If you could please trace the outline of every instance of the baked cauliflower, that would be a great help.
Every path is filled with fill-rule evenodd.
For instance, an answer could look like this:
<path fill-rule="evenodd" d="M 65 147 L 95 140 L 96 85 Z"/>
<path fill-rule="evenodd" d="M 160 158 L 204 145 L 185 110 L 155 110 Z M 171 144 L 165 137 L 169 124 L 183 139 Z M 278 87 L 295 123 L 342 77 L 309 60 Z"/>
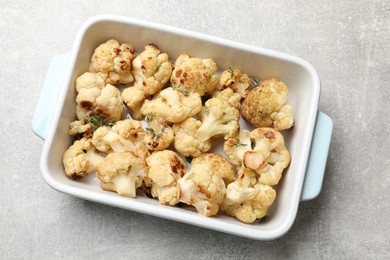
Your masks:
<path fill-rule="evenodd" d="M 238 134 L 239 128 L 238 119 L 239 121 L 240 115 L 239 110 L 234 107 L 227 101 L 223 99 L 219 98 L 212 98 L 207 100 L 201 111 L 200 116 L 202 123 L 197 132 L 197 138 L 202 142 L 203 142 L 215 136 L 224 136 L 225 139 L 236 136 Z"/>
<path fill-rule="evenodd" d="M 242 103 L 241 110 L 242 117 L 248 122 L 254 125 L 256 128 L 261 127 L 271 127 L 277 130 L 282 130 L 292 128 L 294 120 L 291 107 L 287 102 L 288 87 L 285 83 L 275 78 L 271 78 L 262 82 L 259 86 L 251 91 Z"/>
<path fill-rule="evenodd" d="M 182 202 L 195 207 L 198 213 L 207 216 L 213 216 L 217 214 L 220 206 L 225 196 L 226 188 L 225 183 L 222 177 L 222 168 L 218 167 L 220 160 L 224 159 L 223 157 L 212 161 L 209 156 L 202 156 L 193 159 L 191 163 L 191 168 L 178 182 L 180 189 L 180 202 Z"/>
<path fill-rule="evenodd" d="M 276 194 L 275 190 L 270 186 L 258 183 L 255 172 L 249 169 L 238 172 L 239 174 L 236 180 L 228 185 L 226 191 L 226 196 L 221 206 L 221 209 L 230 215 L 245 223 L 253 223 L 256 219 L 260 219 L 266 216 L 268 210 L 275 200 Z"/>
<path fill-rule="evenodd" d="M 127 152 L 122 153 L 111 153 L 106 156 L 103 161 L 99 166 L 96 174 L 100 182 L 101 188 L 108 191 L 112 191 L 117 192 L 120 196 L 135 197 L 136 195 L 136 189 L 141 187 L 143 179 L 146 177 L 148 170 L 144 160 L 140 158 L 136 157 L 131 153 Z"/>
<path fill-rule="evenodd" d="M 146 159 L 146 163 L 149 168 L 147 178 L 145 178 L 145 182 L 146 186 L 151 188 L 151 193 L 152 197 L 157 197 L 161 204 L 166 204 L 171 206 L 176 205 L 179 201 L 179 188 L 177 182 L 179 179 L 183 177 L 186 171 L 186 164 L 175 152 L 168 150 L 163 151 L 159 151 L 153 152 L 151 156 Z"/>
<path fill-rule="evenodd" d="M 213 91 L 212 93 L 212 97 L 217 98 L 219 98 L 227 101 L 234 107 L 238 109 L 240 109 L 241 105 L 241 96 L 239 93 L 235 93 L 232 89 L 228 88 L 225 89 L 221 91 Z"/>
<path fill-rule="evenodd" d="M 141 83 L 135 83 L 135 85 L 127 88 L 122 92 L 121 96 L 133 119 L 140 120 L 144 117 L 140 110 L 146 97 L 142 88 Z"/>
<path fill-rule="evenodd" d="M 241 130 L 238 137 L 226 140 L 224 144 L 224 151 L 229 156 L 231 163 L 239 169 L 246 168 L 255 171 L 259 176 L 259 183 L 274 186 L 272 185 L 277 185 L 282 176 L 282 172 L 290 164 L 290 154 L 285 146 L 284 139 L 281 133 L 271 128 L 258 128 L 250 132 L 247 130 Z"/>
<path fill-rule="evenodd" d="M 228 88 L 233 90 L 234 92 L 239 94 L 242 98 L 246 98 L 249 93 L 251 89 L 251 87 L 253 87 L 257 84 L 257 80 L 253 79 L 250 78 L 247 74 L 243 73 L 238 69 L 234 69 L 230 68 L 222 72 L 220 79 L 220 85 L 219 89 L 222 91 Z"/>
<path fill-rule="evenodd" d="M 198 93 L 201 97 L 206 93 L 212 92 L 215 88 L 218 82 L 219 75 L 215 74 L 217 71 L 217 65 L 212 59 L 208 59 L 192 58 L 186 54 L 182 54 L 177 58 L 175 63 L 175 67 L 172 73 L 171 80 L 171 84 L 176 88 L 181 91 L 189 91 L 194 93 Z"/>
<path fill-rule="evenodd" d="M 63 165 L 67 176 L 73 179 L 75 179 L 83 177 L 97 168 L 103 160 L 104 157 L 98 153 L 97 153 L 95 148 L 92 144 L 91 139 L 83 138 L 76 141 L 67 149 L 63 155 Z"/>
<path fill-rule="evenodd" d="M 81 135 L 86 138 L 91 138 L 93 134 L 93 128 L 91 124 L 86 121 L 75 120 L 69 124 L 69 135 L 74 136 Z"/>
<path fill-rule="evenodd" d="M 131 69 L 132 62 L 135 57 L 135 52 L 132 46 L 128 44 L 120 44 L 117 40 L 111 39 L 106 42 L 98 46 L 95 50 L 92 56 L 91 61 L 89 68 L 89 72 L 97 73 L 104 79 L 106 84 L 125 84 L 130 83 L 134 81 L 133 75 L 131 73 L 132 67 Z"/>
<path fill-rule="evenodd" d="M 141 108 L 141 113 L 145 116 L 151 113 L 154 118 L 162 123 L 165 122 L 173 123 L 177 123 L 183 121 L 188 118 L 196 114 L 201 110 L 202 106 L 202 102 L 200 97 L 198 93 L 188 92 L 190 93 L 185 92 L 183 93 L 179 91 L 175 90 L 171 87 L 169 87 L 155 94 L 151 100 L 145 100 Z"/>
<path fill-rule="evenodd" d="M 197 157 L 201 154 L 210 150 L 212 145 L 211 141 L 212 140 L 208 139 L 204 141 L 200 141 L 196 136 L 199 128 L 202 124 L 202 122 L 191 117 L 179 123 L 175 123 L 172 127 L 174 132 L 174 146 L 177 151 L 186 157 Z"/>
<path fill-rule="evenodd" d="M 172 72 L 172 67 L 170 62 L 168 58 L 168 54 L 161 52 L 154 44 L 150 44 L 144 47 L 144 51 L 139 54 L 132 62 L 133 67 L 132 72 L 136 82 L 141 82 L 143 92 L 147 95 L 152 95 L 161 90 L 170 79 Z"/>
<path fill-rule="evenodd" d="M 149 151 L 147 149 L 143 144 L 144 132 L 141 122 L 135 120 L 127 119 L 121 121 L 117 121 L 115 125 L 112 127 L 103 126 L 98 128 L 94 133 L 92 138 L 92 142 L 95 147 L 100 151 L 105 152 L 114 152 L 118 153 L 123 152 L 131 152 L 135 156 L 144 159 L 150 155 Z"/>
<path fill-rule="evenodd" d="M 120 120 L 123 110 L 123 102 L 118 89 L 112 85 L 108 84 L 104 86 L 104 81 L 99 75 L 87 72 L 83 74 L 76 79 L 76 90 L 78 93 L 76 97 L 76 113 L 78 120 L 83 121 L 87 118 L 90 118 L 93 113 L 106 119 L 115 121 Z"/>
<path fill-rule="evenodd" d="M 147 127 L 145 133 L 145 135 L 143 141 L 148 150 L 159 151 L 163 150 L 169 147 L 169 145 L 173 142 L 174 138 L 174 132 L 172 128 L 168 125 L 164 123 L 165 124 L 162 124 L 153 118 L 152 114 L 151 113 L 146 116 Z"/>

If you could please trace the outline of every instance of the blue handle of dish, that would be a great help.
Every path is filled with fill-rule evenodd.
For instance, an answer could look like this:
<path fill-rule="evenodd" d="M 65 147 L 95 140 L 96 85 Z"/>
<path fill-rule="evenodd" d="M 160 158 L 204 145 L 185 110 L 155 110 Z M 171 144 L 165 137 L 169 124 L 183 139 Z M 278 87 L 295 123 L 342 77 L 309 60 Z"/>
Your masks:
<path fill-rule="evenodd" d="M 301 201 L 305 201 L 313 199 L 320 193 L 325 172 L 325 170 L 328 154 L 333 127 L 333 123 L 331 118 L 325 114 L 319 111 L 317 115 L 316 124 L 314 130 L 310 153 L 307 166 L 304 182 L 301 195 Z"/>
<path fill-rule="evenodd" d="M 307 168 L 301 196 L 301 201 L 313 199 L 320 193 L 324 176 L 325 169 L 333 126 L 332 120 L 328 116 L 321 112 L 318 112 Z M 63 54 L 53 58 L 49 66 L 40 98 L 33 117 L 32 127 L 34 132 L 43 139 L 45 139 L 52 113 L 53 112 L 64 75 L 68 59 L 68 54 Z"/>
<path fill-rule="evenodd" d="M 32 124 L 32 128 L 35 134 L 37 134 L 41 138 L 45 140 L 50 120 L 53 113 L 58 96 L 62 83 L 69 55 L 67 54 L 63 54 L 54 57 L 50 62 L 44 83 L 40 97 L 36 108 L 34 114 Z"/>

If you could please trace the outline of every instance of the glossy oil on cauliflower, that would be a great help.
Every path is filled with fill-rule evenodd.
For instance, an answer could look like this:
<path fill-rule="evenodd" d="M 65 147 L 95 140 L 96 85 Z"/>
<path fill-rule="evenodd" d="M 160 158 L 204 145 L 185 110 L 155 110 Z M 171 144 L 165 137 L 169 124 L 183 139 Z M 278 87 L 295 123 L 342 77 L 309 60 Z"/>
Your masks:
<path fill-rule="evenodd" d="M 292 128 L 294 120 L 291 107 L 287 102 L 288 87 L 285 83 L 275 78 L 266 80 L 251 91 L 242 103 L 241 110 L 242 117 L 248 122 L 252 124 L 256 127 L 271 127 L 277 130 L 282 130 Z"/>
<path fill-rule="evenodd" d="M 130 83 L 134 81 L 133 75 L 131 74 L 132 66 L 131 67 L 132 62 L 135 57 L 135 52 L 132 46 L 128 44 L 120 44 L 117 40 L 111 39 L 104 43 L 103 43 L 96 48 L 92 56 L 91 61 L 89 68 L 89 72 L 97 73 L 103 78 L 106 84 L 125 84 Z"/>
<path fill-rule="evenodd" d="M 206 93 L 212 92 L 215 88 L 218 82 L 218 75 L 214 74 L 217 72 L 217 65 L 212 59 L 208 59 L 192 58 L 185 54 L 181 54 L 177 59 L 175 63 L 175 67 L 172 73 L 171 80 L 171 84 L 176 88 L 181 91 L 189 91 L 194 93 L 198 93 L 201 97 Z"/>
<path fill-rule="evenodd" d="M 171 206 L 176 205 L 179 201 L 179 194 L 180 196 L 179 188 L 177 182 L 179 179 L 183 177 L 186 171 L 186 165 L 184 161 L 174 152 L 169 150 L 155 152 L 145 160 L 149 168 L 147 177 L 145 181 L 146 186 L 151 188 L 151 195 L 158 198 L 161 204 L 166 204 Z"/>
<path fill-rule="evenodd" d="M 259 176 L 259 183 L 274 186 L 272 185 L 277 185 L 282 176 L 283 170 L 290 164 L 290 154 L 285 146 L 284 139 L 281 133 L 271 128 L 258 128 L 250 132 L 247 130 L 241 130 L 237 138 L 231 138 L 225 141 L 224 148 L 225 153 L 229 156 L 231 163 L 239 169 L 246 168 L 255 171 Z"/>

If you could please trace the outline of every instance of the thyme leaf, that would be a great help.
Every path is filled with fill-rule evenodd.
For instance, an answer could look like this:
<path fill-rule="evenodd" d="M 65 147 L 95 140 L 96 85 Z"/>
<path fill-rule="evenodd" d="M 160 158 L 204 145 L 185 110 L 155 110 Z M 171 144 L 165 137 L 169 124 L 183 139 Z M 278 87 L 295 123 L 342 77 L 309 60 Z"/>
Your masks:
<path fill-rule="evenodd" d="M 111 127 L 115 125 L 115 122 L 106 119 L 101 116 L 94 113 L 92 113 L 90 118 L 84 117 L 84 122 L 85 124 L 89 123 L 94 131 L 98 129 L 98 128 L 102 126 L 106 126 Z"/>

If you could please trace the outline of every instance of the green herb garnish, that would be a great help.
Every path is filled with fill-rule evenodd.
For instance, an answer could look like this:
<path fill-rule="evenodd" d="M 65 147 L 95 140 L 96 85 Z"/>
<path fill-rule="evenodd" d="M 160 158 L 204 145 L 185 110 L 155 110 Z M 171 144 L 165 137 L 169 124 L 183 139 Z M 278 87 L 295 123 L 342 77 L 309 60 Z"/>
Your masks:
<path fill-rule="evenodd" d="M 252 78 L 252 82 L 249 86 L 249 87 L 251 90 L 259 86 L 260 81 L 258 79 L 254 78 Z"/>
<path fill-rule="evenodd" d="M 113 121 L 108 120 L 99 115 L 92 113 L 91 117 L 90 118 L 84 117 L 84 122 L 85 124 L 89 123 L 94 131 L 98 129 L 98 128 L 102 126 L 106 126 L 111 127 L 115 125 L 115 122 Z"/>
<path fill-rule="evenodd" d="M 234 76 L 234 71 L 230 66 L 227 71 L 231 74 L 231 78 L 235 77 Z"/>
<path fill-rule="evenodd" d="M 239 143 L 233 145 L 236 147 L 247 146 L 247 144 Z"/>
<path fill-rule="evenodd" d="M 171 87 L 175 90 L 179 89 L 182 85 L 180 83 L 179 85 L 173 86 Z"/>
<path fill-rule="evenodd" d="M 181 94 L 188 95 L 191 93 L 189 90 L 185 89 L 181 91 L 183 93 Z"/>
<path fill-rule="evenodd" d="M 153 116 L 152 113 L 148 113 L 146 119 L 147 123 L 151 122 L 153 120 Z"/>
<path fill-rule="evenodd" d="M 155 132 L 153 128 L 145 128 L 146 130 L 153 134 L 155 134 Z"/>

